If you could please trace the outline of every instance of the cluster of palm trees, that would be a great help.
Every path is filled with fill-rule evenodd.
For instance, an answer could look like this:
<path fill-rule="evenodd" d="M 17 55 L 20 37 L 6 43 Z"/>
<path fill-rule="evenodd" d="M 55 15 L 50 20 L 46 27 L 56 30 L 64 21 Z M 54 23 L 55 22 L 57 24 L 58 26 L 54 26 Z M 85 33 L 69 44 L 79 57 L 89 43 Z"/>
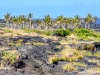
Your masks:
<path fill-rule="evenodd" d="M 11 29 L 15 28 L 13 29 L 18 28 L 24 28 L 25 24 L 28 24 L 30 29 L 31 27 L 32 29 L 32 20 L 33 16 L 32 13 L 28 14 L 27 16 L 23 15 L 17 16 L 12 16 L 10 15 L 12 14 L 8 13 L 5 15 L 4 16 L 6 23 L 6 28 L 11 28 Z"/>
<path fill-rule="evenodd" d="M 6 23 L 6 28 L 16 29 L 19 28 L 17 29 L 23 28 L 27 28 L 32 29 L 36 28 L 41 29 L 47 29 L 45 30 L 49 29 L 52 30 L 50 29 L 61 28 L 65 29 L 68 28 L 77 28 L 81 26 L 82 24 L 83 23 L 84 23 L 84 27 L 87 28 L 91 28 L 89 27 L 93 24 L 96 24 L 97 17 L 95 16 L 90 15 L 92 14 L 88 14 L 82 21 L 82 18 L 78 15 L 76 15 L 72 18 L 67 18 L 62 15 L 59 16 L 55 19 L 53 19 L 49 16 L 51 15 L 48 15 L 44 16 L 44 19 L 34 19 L 33 21 L 33 15 L 34 14 L 30 13 L 29 14 L 25 16 L 26 15 L 14 16 L 10 16 L 12 15 L 8 13 L 4 16 Z"/>

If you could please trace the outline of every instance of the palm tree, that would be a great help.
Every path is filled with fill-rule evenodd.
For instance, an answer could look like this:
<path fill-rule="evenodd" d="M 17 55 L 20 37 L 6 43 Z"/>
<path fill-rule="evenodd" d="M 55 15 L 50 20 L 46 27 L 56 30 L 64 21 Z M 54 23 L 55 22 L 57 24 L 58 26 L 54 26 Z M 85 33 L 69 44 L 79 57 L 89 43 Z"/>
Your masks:
<path fill-rule="evenodd" d="M 66 21 L 67 28 L 72 28 L 74 22 L 73 18 L 67 18 Z"/>
<path fill-rule="evenodd" d="M 95 16 L 94 17 L 93 21 L 96 27 L 96 22 L 98 18 Z"/>
<path fill-rule="evenodd" d="M 85 19 L 84 21 L 85 23 L 85 29 L 88 28 L 89 30 L 92 20 L 93 22 L 93 18 L 91 14 L 88 14 Z"/>
<path fill-rule="evenodd" d="M 17 17 L 17 22 L 19 30 L 21 28 L 22 20 L 22 16 L 21 15 Z"/>
<path fill-rule="evenodd" d="M 46 30 L 49 26 L 49 29 L 52 23 L 52 17 L 51 19 L 50 15 L 46 15 L 43 20 L 45 24 L 45 25 Z"/>
<path fill-rule="evenodd" d="M 41 27 L 41 25 L 42 21 L 38 19 L 37 18 L 36 22 L 39 30 Z"/>
<path fill-rule="evenodd" d="M 4 16 L 6 23 L 6 28 L 9 28 L 9 24 L 11 16 L 10 17 L 11 14 L 10 13 L 6 13 L 6 15 L 4 15 Z"/>
<path fill-rule="evenodd" d="M 16 26 L 16 22 L 17 22 L 16 16 L 12 16 L 11 19 L 12 24 L 13 23 L 13 27 L 10 27 L 13 28 L 14 27 L 15 30 Z"/>
<path fill-rule="evenodd" d="M 62 27 L 64 26 L 62 25 L 66 23 L 66 18 L 62 15 L 61 15 L 57 17 L 56 21 L 58 25 L 58 29 L 60 27 L 64 29 L 66 28 Z"/>
<path fill-rule="evenodd" d="M 81 24 L 81 17 L 79 15 L 75 15 L 73 20 L 75 21 L 74 25 L 75 27 L 79 27 Z"/>
<path fill-rule="evenodd" d="M 29 24 L 29 28 L 32 29 L 32 22 L 33 14 L 31 12 L 29 15 L 28 13 Z"/>
<path fill-rule="evenodd" d="M 23 15 L 21 15 L 22 23 L 22 28 L 25 28 L 26 17 Z"/>

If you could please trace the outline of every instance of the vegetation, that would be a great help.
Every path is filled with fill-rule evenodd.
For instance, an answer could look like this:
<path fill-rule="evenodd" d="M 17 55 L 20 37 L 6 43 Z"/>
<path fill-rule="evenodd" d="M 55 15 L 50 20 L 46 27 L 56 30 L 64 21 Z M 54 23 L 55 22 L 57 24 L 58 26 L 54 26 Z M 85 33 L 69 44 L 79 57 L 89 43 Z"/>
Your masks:
<path fill-rule="evenodd" d="M 63 70 L 68 71 L 68 72 L 77 71 L 78 70 L 78 67 L 86 67 L 87 65 L 84 63 L 83 62 L 71 62 L 63 66 Z M 77 66 L 78 66 L 78 67 Z"/>
<path fill-rule="evenodd" d="M 59 43 L 62 45 L 56 45 L 55 48 L 57 48 L 61 51 L 58 53 L 54 52 L 56 53 L 53 55 L 49 55 L 48 58 L 48 62 L 51 64 L 57 63 L 59 61 L 66 61 L 70 63 L 63 66 L 63 70 L 70 72 L 71 71 L 75 71 L 77 70 L 76 66 L 86 67 L 87 65 L 84 63 L 78 61 L 83 61 L 84 57 L 91 56 L 93 56 L 100 57 L 100 51 L 94 53 L 94 56 L 91 50 L 94 50 L 95 46 L 94 44 L 90 44 L 86 45 L 87 44 L 81 44 L 82 49 L 81 50 L 77 48 L 77 44 L 78 45 L 80 40 L 85 40 L 100 41 L 100 32 L 96 32 L 90 29 L 92 22 L 95 26 L 97 18 L 94 16 L 93 16 L 90 14 L 87 15 L 84 20 L 81 20 L 81 17 L 78 15 L 76 15 L 72 18 L 67 18 L 62 15 L 58 16 L 57 18 L 53 20 L 50 15 L 46 15 L 43 19 L 33 19 L 33 14 L 31 13 L 27 15 L 11 16 L 12 15 L 8 13 L 5 15 L 6 27 L 8 29 L 4 29 L 4 32 L 8 34 L 12 38 L 14 35 L 15 34 L 19 36 L 21 36 L 25 33 L 29 34 L 24 36 L 28 36 L 32 34 L 37 33 L 37 35 L 42 35 L 49 36 L 51 40 L 52 37 L 53 43 L 54 43 L 59 40 Z M 12 64 L 17 60 L 20 54 L 16 52 L 12 51 L 3 51 L 3 55 L 2 60 L 6 61 Z M 34 45 L 38 46 L 47 45 L 47 43 L 36 42 L 30 41 L 26 42 L 25 43 L 23 39 L 19 39 L 15 41 L 14 42 L 14 43 L 11 42 L 7 44 L 10 47 L 14 46 L 18 47 L 24 44 L 30 45 Z M 88 62 L 94 62 L 98 63 L 100 61 L 96 60 L 88 60 Z M 72 47 L 68 45 L 76 46 L 72 48 L 70 48 Z M 82 25 L 84 23 L 83 27 L 82 29 Z M 58 37 L 56 38 L 54 40 L 54 37 Z M 16 32 L 14 31 L 12 30 L 16 30 Z M 48 53 L 49 54 L 50 54 L 49 50 Z M 19 33 L 18 31 L 19 29 Z M 63 45 L 63 49 L 62 47 Z M 20 32 L 21 31 L 23 32 Z M 54 36 L 55 35 L 57 36 Z M 65 38 L 62 38 L 63 37 Z"/>
<path fill-rule="evenodd" d="M 48 36 L 52 35 L 52 32 L 48 30 L 44 31 L 46 30 L 42 30 L 32 29 L 23 29 L 25 32 L 30 33 L 35 32 L 41 34 L 47 35 Z"/>
<path fill-rule="evenodd" d="M 4 19 L 5 17 L 6 24 L 6 28 L 17 29 L 24 28 L 35 29 L 36 25 L 38 29 L 53 30 L 55 27 L 55 25 L 57 29 L 60 28 L 64 29 L 69 28 L 74 29 L 75 28 L 79 28 L 83 22 L 84 24 L 84 28 L 89 29 L 93 23 L 94 25 L 95 26 L 97 18 L 98 17 L 91 15 L 93 14 L 87 14 L 84 20 L 81 20 L 81 17 L 78 15 L 76 15 L 72 18 L 68 18 L 62 15 L 58 16 L 57 17 L 56 19 L 52 19 L 50 15 L 48 15 L 44 16 L 44 18 L 40 20 L 40 19 L 33 20 L 35 19 L 33 19 L 33 15 L 34 14 L 30 13 L 27 15 L 12 16 L 10 13 L 6 13 L 8 14 L 5 14 Z"/>
<path fill-rule="evenodd" d="M 65 37 L 66 36 L 70 34 L 71 32 L 71 30 L 69 29 L 63 30 L 65 29 L 58 29 L 54 30 L 54 35 L 61 36 Z"/>
<path fill-rule="evenodd" d="M 7 33 L 13 33 L 13 31 L 11 30 L 5 29 L 4 32 Z"/>
<path fill-rule="evenodd" d="M 63 68 L 64 70 L 69 72 L 76 71 L 78 69 L 74 67 L 73 64 L 66 64 Z"/>
<path fill-rule="evenodd" d="M 49 56 L 48 60 L 50 64 L 63 60 L 64 61 L 72 62 L 80 60 L 82 60 L 84 56 L 81 51 L 80 51 L 73 49 L 67 49 L 67 48 L 63 50 L 59 53 L 52 56 Z"/>
<path fill-rule="evenodd" d="M 78 37 L 83 40 L 100 40 L 100 34 L 98 34 L 95 32 L 89 29 L 79 28 L 75 28 L 77 29 L 74 29 L 73 33 L 77 34 Z"/>
<path fill-rule="evenodd" d="M 45 44 L 44 43 L 38 42 L 32 42 L 32 45 L 40 46 Z"/>
<path fill-rule="evenodd" d="M 95 53 L 94 52 L 94 56 L 100 57 L 100 51 L 99 51 Z"/>
<path fill-rule="evenodd" d="M 41 34 L 46 35 L 48 36 L 53 34 L 55 35 L 64 37 L 71 34 L 76 34 L 79 38 L 81 40 L 92 40 L 99 41 L 100 39 L 100 33 L 95 32 L 91 30 L 90 31 L 91 26 L 94 26 L 92 25 L 96 26 L 96 23 L 97 17 L 92 15 L 93 14 L 87 14 L 85 18 L 83 19 L 81 19 L 81 16 L 77 15 L 76 14 L 73 18 L 69 18 L 62 15 L 58 16 L 56 17 L 58 18 L 52 19 L 53 18 L 49 15 L 45 15 L 43 19 L 33 19 L 33 15 L 34 14 L 30 13 L 27 15 L 12 16 L 10 13 L 6 13 L 4 17 L 6 22 L 6 28 L 9 30 L 5 30 L 5 32 L 10 33 L 12 33 L 12 31 L 8 29 L 23 29 L 25 32 L 30 33 L 35 32 Z M 18 33 L 19 36 L 22 35 Z"/>
<path fill-rule="evenodd" d="M 19 53 L 15 50 L 11 51 L 3 51 L 3 55 L 2 60 L 11 64 L 12 64 L 19 58 L 20 54 L 21 53 Z"/>

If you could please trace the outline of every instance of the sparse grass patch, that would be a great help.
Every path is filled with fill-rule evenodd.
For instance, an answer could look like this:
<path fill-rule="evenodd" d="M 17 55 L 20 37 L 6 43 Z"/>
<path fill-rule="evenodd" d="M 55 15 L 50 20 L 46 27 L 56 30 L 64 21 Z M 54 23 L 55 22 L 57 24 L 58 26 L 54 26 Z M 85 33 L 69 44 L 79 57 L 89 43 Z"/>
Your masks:
<path fill-rule="evenodd" d="M 62 69 L 69 72 L 76 71 L 78 69 L 76 68 L 75 68 L 73 64 L 69 63 L 69 64 L 64 65 Z"/>
<path fill-rule="evenodd" d="M 11 51 L 3 51 L 3 55 L 2 60 L 11 64 L 12 64 L 19 58 L 20 54 L 20 53 L 15 50 Z"/>
<path fill-rule="evenodd" d="M 58 55 L 52 55 L 54 56 L 49 56 L 48 61 L 51 65 L 52 64 L 58 62 L 59 58 L 58 60 Z"/>
<path fill-rule="evenodd" d="M 16 44 L 12 43 L 8 43 L 8 46 L 14 46 Z"/>
<path fill-rule="evenodd" d="M 73 62 L 78 60 L 82 60 L 84 56 L 82 54 L 80 51 L 73 49 L 67 49 L 63 50 L 59 53 L 55 55 L 49 57 L 49 61 L 50 63 L 54 63 L 56 59 L 56 62 L 61 61 L 61 60 L 66 61 Z"/>
<path fill-rule="evenodd" d="M 95 72 L 100 73 L 100 67 L 93 67 L 95 68 L 90 68 L 85 71 L 89 72 Z"/>
<path fill-rule="evenodd" d="M 15 42 L 19 43 L 22 43 L 23 41 L 24 40 L 20 39 Z"/>
<path fill-rule="evenodd" d="M 82 62 L 73 62 L 71 63 L 75 66 L 86 67 L 88 65 Z"/>
<path fill-rule="evenodd" d="M 88 62 L 93 63 L 99 63 L 100 61 L 100 60 L 93 59 L 89 59 Z"/>
<path fill-rule="evenodd" d="M 52 34 L 52 32 L 48 30 L 43 30 L 31 29 L 23 29 L 25 32 L 30 33 L 37 32 L 35 33 L 43 34 L 47 36 L 53 35 Z"/>
<path fill-rule="evenodd" d="M 28 42 L 24 44 L 29 45 L 32 43 Z"/>
<path fill-rule="evenodd" d="M 32 42 L 32 45 L 40 46 L 45 44 L 44 43 L 38 42 Z"/>
<path fill-rule="evenodd" d="M 5 29 L 4 32 L 7 33 L 13 33 L 13 31 L 11 30 Z"/>
<path fill-rule="evenodd" d="M 100 57 L 100 51 L 99 51 L 95 53 L 94 52 L 94 56 Z"/>
<path fill-rule="evenodd" d="M 15 46 L 17 47 L 21 46 L 21 43 L 16 43 Z"/>
<path fill-rule="evenodd" d="M 56 45 L 55 48 L 61 49 L 61 45 Z"/>
<path fill-rule="evenodd" d="M 92 52 L 86 51 L 87 50 L 83 50 L 81 51 L 83 56 L 93 56 Z"/>
<path fill-rule="evenodd" d="M 17 31 L 16 35 L 21 36 L 22 36 L 22 33 L 18 33 Z"/>

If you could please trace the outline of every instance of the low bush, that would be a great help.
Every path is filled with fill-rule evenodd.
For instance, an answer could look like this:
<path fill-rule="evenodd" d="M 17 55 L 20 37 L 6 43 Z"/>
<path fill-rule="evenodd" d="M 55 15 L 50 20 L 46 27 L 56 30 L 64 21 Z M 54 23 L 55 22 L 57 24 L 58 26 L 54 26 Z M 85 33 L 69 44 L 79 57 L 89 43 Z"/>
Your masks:
<path fill-rule="evenodd" d="M 54 30 L 53 34 L 55 35 L 64 37 L 70 34 L 71 32 L 71 30 L 69 29 L 63 30 L 65 29 L 57 29 L 55 30 Z"/>
<path fill-rule="evenodd" d="M 13 64 L 19 57 L 20 55 L 21 54 L 16 51 L 3 51 L 3 53 L 2 60 L 6 62 L 7 63 Z"/>
<path fill-rule="evenodd" d="M 78 37 L 82 40 L 100 40 L 100 34 L 99 34 L 96 32 L 92 30 L 88 29 L 81 28 L 77 28 L 75 29 L 74 29 L 73 33 L 77 34 Z"/>

